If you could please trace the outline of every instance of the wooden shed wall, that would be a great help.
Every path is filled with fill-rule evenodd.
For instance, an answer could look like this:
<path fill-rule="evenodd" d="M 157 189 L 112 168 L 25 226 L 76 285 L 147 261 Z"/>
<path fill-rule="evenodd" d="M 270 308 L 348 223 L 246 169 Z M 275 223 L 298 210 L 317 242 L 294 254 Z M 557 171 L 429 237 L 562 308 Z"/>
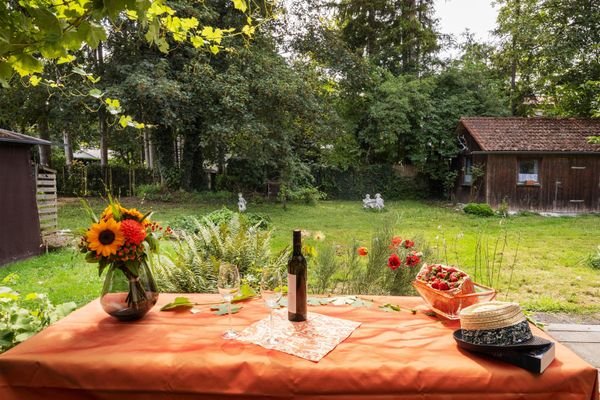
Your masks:
<path fill-rule="evenodd" d="M 498 207 L 506 198 L 511 209 L 520 210 L 529 210 L 553 212 L 583 212 L 600 211 L 600 154 L 565 155 L 555 154 L 489 154 L 486 171 L 486 201 L 493 207 Z M 518 163 L 520 159 L 539 159 L 539 184 L 533 185 L 517 185 Z"/>
<path fill-rule="evenodd" d="M 34 172 L 30 159 L 31 145 L 0 143 L 0 265 L 16 260 L 39 254 L 41 241 L 36 201 L 36 194 Z"/>

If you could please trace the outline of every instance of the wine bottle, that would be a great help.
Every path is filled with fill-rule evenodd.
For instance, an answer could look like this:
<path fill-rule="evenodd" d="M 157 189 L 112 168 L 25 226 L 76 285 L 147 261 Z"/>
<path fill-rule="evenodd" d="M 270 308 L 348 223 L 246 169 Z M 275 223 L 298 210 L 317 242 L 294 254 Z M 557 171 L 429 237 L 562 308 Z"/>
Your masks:
<path fill-rule="evenodd" d="M 291 257 L 288 262 L 288 320 L 296 322 L 307 320 L 307 263 L 301 251 L 301 230 L 293 230 L 293 252 Z"/>

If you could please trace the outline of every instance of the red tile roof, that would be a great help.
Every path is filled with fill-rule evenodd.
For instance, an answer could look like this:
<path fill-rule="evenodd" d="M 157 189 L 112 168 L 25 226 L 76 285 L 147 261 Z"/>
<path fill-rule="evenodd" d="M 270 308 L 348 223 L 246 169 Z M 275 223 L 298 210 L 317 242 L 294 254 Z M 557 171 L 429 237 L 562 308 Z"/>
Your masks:
<path fill-rule="evenodd" d="M 538 117 L 530 118 L 506 117 L 464 117 L 459 121 L 480 146 L 483 151 L 547 152 L 587 152 L 600 153 L 600 145 L 588 143 L 588 136 L 600 136 L 600 119 L 566 118 L 542 118 Z"/>

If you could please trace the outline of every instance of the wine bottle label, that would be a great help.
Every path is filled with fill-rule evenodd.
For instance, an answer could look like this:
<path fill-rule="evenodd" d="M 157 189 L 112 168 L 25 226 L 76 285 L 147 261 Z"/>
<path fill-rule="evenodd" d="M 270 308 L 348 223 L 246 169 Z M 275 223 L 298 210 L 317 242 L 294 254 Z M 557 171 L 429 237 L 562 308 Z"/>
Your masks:
<path fill-rule="evenodd" d="M 296 313 L 296 275 L 288 273 L 288 312 L 295 313 Z"/>

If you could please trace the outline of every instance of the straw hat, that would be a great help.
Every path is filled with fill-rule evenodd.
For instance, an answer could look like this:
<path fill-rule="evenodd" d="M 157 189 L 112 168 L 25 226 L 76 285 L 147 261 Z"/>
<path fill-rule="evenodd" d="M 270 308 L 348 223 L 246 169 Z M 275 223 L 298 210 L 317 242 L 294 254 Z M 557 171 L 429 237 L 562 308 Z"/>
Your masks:
<path fill-rule="evenodd" d="M 533 347 L 544 346 L 550 343 L 548 340 L 532 335 L 528 322 L 520 307 L 517 303 L 491 301 L 472 305 L 462 310 L 459 315 L 461 326 L 460 331 L 455 332 L 455 339 L 459 336 L 462 341 L 473 345 L 507 347 L 511 348 L 518 347 Z"/>

